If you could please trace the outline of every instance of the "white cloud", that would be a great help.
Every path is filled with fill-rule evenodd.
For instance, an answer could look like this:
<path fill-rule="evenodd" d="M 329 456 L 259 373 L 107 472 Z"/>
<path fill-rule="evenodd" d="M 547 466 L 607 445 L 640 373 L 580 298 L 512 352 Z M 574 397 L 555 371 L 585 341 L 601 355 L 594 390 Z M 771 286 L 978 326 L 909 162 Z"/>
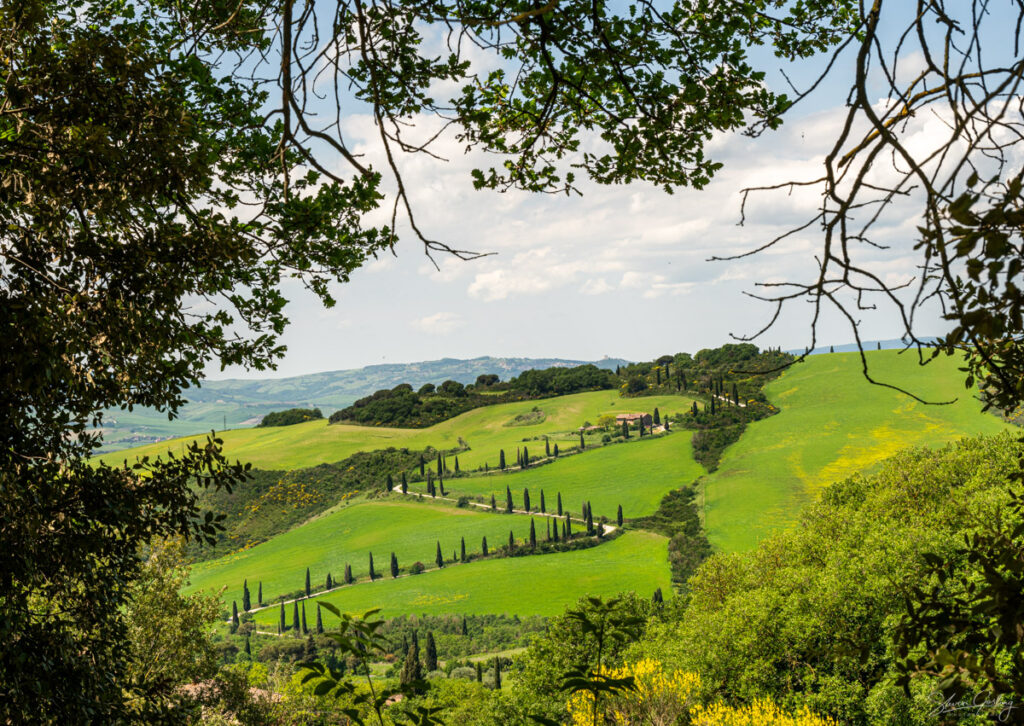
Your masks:
<path fill-rule="evenodd" d="M 423 332 L 431 334 L 446 334 L 452 332 L 462 326 L 464 323 L 462 316 L 449 312 L 439 312 L 417 319 L 412 322 L 413 327 Z"/>
<path fill-rule="evenodd" d="M 611 285 L 603 278 L 593 278 L 587 280 L 580 289 L 580 293 L 587 295 L 598 295 L 610 292 L 616 288 Z"/>

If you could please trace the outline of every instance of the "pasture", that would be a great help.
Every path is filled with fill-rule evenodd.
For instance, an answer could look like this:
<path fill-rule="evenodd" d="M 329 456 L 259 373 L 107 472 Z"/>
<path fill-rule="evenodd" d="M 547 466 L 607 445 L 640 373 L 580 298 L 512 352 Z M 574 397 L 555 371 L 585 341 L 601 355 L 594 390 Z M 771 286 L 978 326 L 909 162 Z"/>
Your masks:
<path fill-rule="evenodd" d="M 192 570 L 189 591 L 227 589 L 223 599 L 241 601 L 242 582 L 247 579 L 255 603 L 257 584 L 262 580 L 264 601 L 304 588 L 305 569 L 310 568 L 313 587 L 322 587 L 328 572 L 338 581 L 342 578 L 346 563 L 350 564 L 357 581 L 368 578 L 369 554 L 373 554 L 375 572 L 388 576 L 391 551 L 395 553 L 403 569 L 417 561 L 434 568 L 437 543 L 441 544 L 445 560 L 450 560 L 465 537 L 467 554 L 481 552 L 482 538 L 486 536 L 491 550 L 507 544 L 510 529 L 520 543 L 529 537 L 530 516 L 494 514 L 475 508 L 458 508 L 452 505 L 396 495 L 389 498 L 344 504 L 267 541 L 214 560 L 196 564 Z M 535 521 L 539 540 L 545 537 L 545 520 L 538 516 Z"/>
<path fill-rule="evenodd" d="M 670 589 L 666 538 L 646 532 L 631 531 L 614 540 L 590 549 L 563 553 L 486 560 L 450 566 L 440 570 L 393 580 L 389 577 L 342 588 L 322 597 L 343 611 L 358 613 L 380 607 L 384 617 L 402 614 L 479 614 L 556 615 L 585 595 L 608 595 L 631 590 L 648 597 L 659 586 L 667 594 Z M 254 614 L 260 630 L 275 631 L 280 611 L 272 607 Z M 307 618 L 315 622 L 315 597 L 307 603 Z M 324 612 L 324 624 L 329 627 L 333 616 Z M 291 605 L 286 607 L 286 622 L 291 623 Z"/>
<path fill-rule="evenodd" d="M 940 358 L 921 368 L 911 353 L 886 350 L 867 353 L 872 377 L 903 388 L 930 402 L 957 400 L 947 405 L 927 405 L 897 391 L 869 384 L 862 376 L 859 356 L 854 353 L 817 354 L 790 369 L 765 389 L 770 401 L 781 409 L 780 414 L 750 425 L 737 443 L 727 449 L 717 472 L 707 477 L 704 492 L 705 524 L 709 538 L 717 550 L 746 551 L 767 535 L 793 522 L 801 506 L 816 497 L 823 487 L 858 472 L 869 472 L 883 459 L 909 446 L 938 446 L 965 436 L 996 433 L 1009 426 L 990 413 L 982 413 L 980 403 L 964 388 L 956 359 Z"/>
<path fill-rule="evenodd" d="M 522 506 L 522 492 L 525 487 L 530 493 L 532 506 L 538 506 L 541 491 L 545 492 L 547 511 L 555 511 L 556 493 L 561 493 L 564 506 L 579 517 L 584 499 L 590 501 L 595 517 L 606 516 L 611 520 L 615 519 L 617 508 L 621 503 L 625 518 L 644 516 L 655 512 L 661 499 L 669 490 L 691 483 L 705 472 L 693 459 L 691 445 L 692 432 L 680 428 L 667 435 L 603 447 L 522 471 L 446 480 L 446 487 L 455 495 L 464 494 L 488 497 L 493 493 L 499 502 L 504 502 L 506 485 L 512 490 L 516 506 Z"/>

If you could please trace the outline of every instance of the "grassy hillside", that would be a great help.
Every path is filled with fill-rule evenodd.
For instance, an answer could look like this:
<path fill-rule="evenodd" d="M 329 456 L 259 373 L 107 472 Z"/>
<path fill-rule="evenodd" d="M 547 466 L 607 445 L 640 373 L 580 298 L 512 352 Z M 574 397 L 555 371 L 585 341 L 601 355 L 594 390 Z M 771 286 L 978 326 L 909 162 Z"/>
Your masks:
<path fill-rule="evenodd" d="M 481 374 L 499 374 L 504 381 L 527 370 L 580 365 L 583 361 L 548 358 L 504 358 L 482 357 L 470 360 L 445 359 L 404 364 L 385 364 L 356 369 L 334 371 L 291 377 L 254 380 L 206 380 L 201 387 L 186 390 L 188 401 L 174 421 L 168 421 L 165 413 L 144 407 L 136 407 L 133 411 L 111 410 L 106 413 L 104 450 L 111 451 L 170 437 L 200 434 L 211 429 L 221 430 L 225 423 L 232 428 L 251 426 L 261 416 L 269 412 L 296 406 L 321 406 L 325 416 L 379 389 L 391 388 L 400 383 L 409 383 L 418 388 L 425 383 L 439 384 L 448 379 L 470 384 Z M 592 362 L 598 367 L 611 369 L 626 364 L 625 360 L 609 358 Z"/>
<path fill-rule="evenodd" d="M 472 508 L 462 509 L 442 504 L 395 496 L 390 499 L 358 502 L 342 506 L 270 540 L 216 560 L 200 563 L 193 567 L 190 590 L 228 588 L 225 599 L 240 598 L 243 579 L 247 579 L 254 594 L 257 582 L 262 581 L 265 600 L 303 588 L 306 567 L 310 568 L 312 582 L 322 585 L 328 572 L 340 580 L 346 563 L 351 563 L 353 575 L 360 579 L 367 577 L 369 554 L 373 553 L 376 572 L 388 572 L 391 551 L 395 552 L 401 567 L 407 567 L 417 560 L 433 568 L 438 540 L 447 560 L 460 548 L 460 538 L 465 537 L 468 554 L 481 552 L 481 539 L 486 535 L 490 549 L 507 544 L 510 529 L 520 542 L 529 536 L 530 518 L 524 515 L 497 515 Z M 545 537 L 544 519 L 537 517 L 538 536 Z"/>
<path fill-rule="evenodd" d="M 681 411 L 690 407 L 690 399 L 682 396 L 655 396 L 636 399 L 622 399 L 616 390 L 583 393 L 543 400 L 505 404 L 474 410 L 426 429 L 399 429 L 338 425 L 328 425 L 324 420 L 280 428 L 231 430 L 221 434 L 228 457 L 247 461 L 259 468 L 286 470 L 339 461 L 356 452 L 391 447 L 452 449 L 458 446 L 460 437 L 470 446 L 470 450 L 458 455 L 462 468 L 474 468 L 486 464 L 497 468 L 499 449 L 504 448 L 511 461 L 515 461 L 515 447 L 523 444 L 523 439 L 559 432 L 566 434 L 550 439 L 561 447 L 578 445 L 578 436 L 568 433 L 587 421 L 595 423 L 601 414 L 652 410 L 656 406 L 664 413 Z M 104 455 L 101 459 L 113 463 L 143 455 L 157 456 L 178 448 L 188 439 L 179 439 Z M 544 420 L 531 425 L 508 425 L 516 416 L 528 413 L 536 406 L 546 413 Z M 543 442 L 526 442 L 538 454 L 543 451 Z"/>
<path fill-rule="evenodd" d="M 451 480 L 445 484 L 452 492 L 488 496 L 493 492 L 501 504 L 505 499 L 505 486 L 511 488 L 516 506 L 522 506 L 522 489 L 529 489 L 532 506 L 538 506 L 541 490 L 545 493 L 548 511 L 555 511 L 557 493 L 561 492 L 564 506 L 578 515 L 586 498 L 592 504 L 595 517 L 604 516 L 614 520 L 618 505 L 622 505 L 625 517 L 632 518 L 652 514 L 667 491 L 690 483 L 705 472 L 693 459 L 690 442 L 693 432 L 679 429 L 667 436 L 609 446 L 521 472 Z"/>
<path fill-rule="evenodd" d="M 606 595 L 632 590 L 647 596 L 659 587 L 667 592 L 670 585 L 666 556 L 667 538 L 644 532 L 628 532 L 615 540 L 591 549 L 564 553 L 481 561 L 394 580 L 387 578 L 343 588 L 323 598 L 345 611 L 360 612 L 379 606 L 384 617 L 407 613 L 424 614 L 481 614 L 556 615 L 584 595 Z M 259 629 L 274 631 L 278 620 L 278 609 L 270 608 L 255 615 Z M 311 601 L 307 606 L 307 616 L 315 617 L 315 606 Z M 286 609 L 289 624 L 291 609 Z M 325 614 L 325 625 L 331 616 Z"/>
<path fill-rule="evenodd" d="M 725 452 L 719 471 L 708 477 L 705 492 L 705 522 L 709 537 L 716 547 L 730 552 L 750 549 L 762 538 L 794 521 L 797 511 L 826 485 L 857 472 L 869 471 L 883 459 L 908 446 L 936 446 L 966 436 L 997 432 L 1008 427 L 993 415 L 982 413 L 978 402 L 964 389 L 957 362 L 943 357 L 922 368 L 911 355 L 886 350 L 867 353 L 873 378 L 905 388 L 928 401 L 959 400 L 950 405 L 925 405 L 895 391 L 866 383 L 861 373 L 859 356 L 850 352 L 813 356 L 767 386 L 768 399 L 781 408 L 781 414 L 750 425 L 740 440 Z"/>

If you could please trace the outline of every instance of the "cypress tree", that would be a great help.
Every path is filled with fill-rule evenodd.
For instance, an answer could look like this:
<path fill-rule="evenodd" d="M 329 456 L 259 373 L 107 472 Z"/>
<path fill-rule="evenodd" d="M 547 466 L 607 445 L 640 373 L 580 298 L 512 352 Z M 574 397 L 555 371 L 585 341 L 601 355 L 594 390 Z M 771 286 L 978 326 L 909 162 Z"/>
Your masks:
<path fill-rule="evenodd" d="M 459 463 L 458 456 L 455 456 L 454 466 L 455 468 L 455 472 L 456 474 L 460 473 L 460 467 Z"/>
<path fill-rule="evenodd" d="M 425 652 L 425 667 L 428 673 L 438 669 L 437 652 L 435 640 L 433 636 L 432 631 L 428 631 Z"/>
<path fill-rule="evenodd" d="M 549 542 L 551 541 L 551 532 L 550 519 L 546 519 L 546 541 Z"/>
<path fill-rule="evenodd" d="M 639 420 L 639 435 L 641 439 L 644 435 L 645 433 L 645 427 L 643 418 L 642 416 Z"/>
<path fill-rule="evenodd" d="M 305 577 L 305 592 L 307 598 L 311 596 L 311 588 L 310 571 L 307 566 Z"/>
<path fill-rule="evenodd" d="M 425 462 L 424 458 L 421 453 L 419 460 L 419 465 L 420 475 L 422 478 L 425 474 Z"/>
<path fill-rule="evenodd" d="M 525 468 L 529 466 L 529 456 L 527 447 L 523 446 L 522 463 L 522 467 Z"/>
<path fill-rule="evenodd" d="M 557 543 L 559 540 L 559 522 L 556 520 L 553 527 L 552 526 L 551 539 L 552 541 Z"/>
<path fill-rule="evenodd" d="M 261 608 L 263 606 L 262 589 L 262 583 L 263 582 L 259 581 L 258 590 L 258 604 Z"/>
<path fill-rule="evenodd" d="M 285 611 L 284 602 L 282 601 L 280 605 L 279 621 L 278 630 L 279 634 L 284 632 L 286 630 L 285 617 Z"/>
<path fill-rule="evenodd" d="M 551 454 L 550 443 L 547 437 L 545 437 L 545 456 L 550 458 Z"/>
<path fill-rule="evenodd" d="M 321 634 L 324 632 L 321 609 L 318 605 L 317 609 L 316 630 L 316 634 Z"/>
<path fill-rule="evenodd" d="M 546 513 L 545 496 L 543 490 L 541 490 L 540 495 L 540 513 Z"/>
<path fill-rule="evenodd" d="M 596 526 L 596 537 L 599 539 L 603 538 L 605 531 L 603 522 L 599 521 Z"/>
<path fill-rule="evenodd" d="M 369 577 L 372 583 L 376 576 L 374 565 L 372 551 L 369 555 Z"/>
<path fill-rule="evenodd" d="M 407 685 L 422 679 L 422 667 L 419 661 L 419 648 L 414 630 L 412 644 L 407 653 L 400 676 L 400 684 Z"/>
<path fill-rule="evenodd" d="M 236 601 L 232 601 L 232 624 L 236 629 L 240 623 L 238 614 L 238 610 Z"/>
<path fill-rule="evenodd" d="M 587 534 L 590 535 L 594 534 L 594 530 L 592 514 L 591 507 L 588 502 L 587 511 L 586 523 L 587 529 Z"/>
<path fill-rule="evenodd" d="M 496 510 L 496 502 L 494 494 L 492 492 L 491 497 L 491 508 L 492 510 Z"/>
<path fill-rule="evenodd" d="M 500 662 L 497 656 L 494 659 L 494 686 L 495 690 L 501 690 L 501 679 Z"/>
<path fill-rule="evenodd" d="M 882 349 L 880 341 L 878 342 L 877 343 L 877 350 L 881 350 Z"/>
<path fill-rule="evenodd" d="M 243 580 L 242 603 L 242 607 L 243 611 L 248 612 L 251 608 L 251 604 L 250 593 L 247 586 L 247 580 Z"/>
<path fill-rule="evenodd" d="M 663 603 L 663 595 L 660 587 L 654 591 L 652 598 L 652 603 L 659 604 Z"/>
<path fill-rule="evenodd" d="M 663 421 L 665 431 L 669 431 L 670 429 L 670 422 L 668 416 L 666 416 Z"/>
<path fill-rule="evenodd" d="M 831 346 L 830 347 L 829 351 L 830 353 L 834 353 L 834 346 L 829 345 Z"/>
<path fill-rule="evenodd" d="M 507 485 L 506 490 L 506 513 L 513 513 L 513 505 L 512 496 L 509 488 Z"/>
<path fill-rule="evenodd" d="M 571 538 L 572 534 L 571 525 L 571 517 L 568 511 L 565 515 L 565 534 L 567 539 Z"/>
<path fill-rule="evenodd" d="M 344 571 L 344 580 L 345 584 L 351 584 L 354 580 L 352 573 L 350 564 L 346 563 Z"/>
<path fill-rule="evenodd" d="M 585 450 L 585 444 L 584 433 L 581 429 L 579 436 L 580 434 L 580 440 L 579 447 L 581 451 Z"/>
<path fill-rule="evenodd" d="M 246 637 L 244 649 L 244 651 L 246 655 L 251 657 L 251 651 L 250 638 Z"/>
<path fill-rule="evenodd" d="M 392 550 L 390 561 L 390 571 L 393 578 L 397 578 L 399 571 L 399 567 L 397 558 L 395 553 Z"/>
<path fill-rule="evenodd" d="M 562 516 L 563 512 L 562 500 L 560 492 L 557 495 L 557 512 L 558 516 Z"/>
<path fill-rule="evenodd" d="M 622 436 L 627 439 L 629 438 L 628 420 L 623 420 L 622 427 Z"/>
<path fill-rule="evenodd" d="M 510 530 L 509 537 L 508 547 L 510 552 L 514 551 L 515 546 L 515 542 L 514 535 L 512 530 Z"/>
<path fill-rule="evenodd" d="M 524 489 L 524 509 L 527 513 L 531 511 L 530 500 L 528 489 Z"/>
<path fill-rule="evenodd" d="M 465 563 L 467 558 L 466 555 L 466 551 L 465 540 L 462 536 L 460 546 L 460 562 Z"/>
<path fill-rule="evenodd" d="M 300 622 L 299 613 L 298 602 L 296 599 L 293 603 L 292 628 L 296 635 L 299 633 L 300 627 Z"/>
<path fill-rule="evenodd" d="M 555 443 L 553 450 L 553 454 L 556 459 L 559 455 L 559 448 L 557 443 Z"/>
<path fill-rule="evenodd" d="M 486 536 L 485 535 L 482 539 L 482 552 L 483 556 L 488 556 L 488 548 Z"/>
<path fill-rule="evenodd" d="M 443 467 L 442 454 L 438 453 L 436 463 L 437 473 L 439 477 L 443 474 Z"/>
<path fill-rule="evenodd" d="M 567 540 L 571 534 L 568 530 L 567 522 L 563 521 L 562 524 L 562 536 L 563 540 Z"/>
<path fill-rule="evenodd" d="M 468 636 L 468 626 L 467 619 L 464 615 L 461 623 L 461 627 L 460 634 L 463 636 Z"/>
<path fill-rule="evenodd" d="M 622 507 L 619 503 L 617 513 L 617 525 L 622 528 L 623 522 L 623 516 Z"/>
<path fill-rule="evenodd" d="M 660 367 L 656 367 L 655 369 L 656 377 L 656 383 L 659 387 L 661 384 L 661 371 Z"/>
<path fill-rule="evenodd" d="M 530 531 L 529 539 L 531 548 L 536 549 L 536 534 L 534 520 L 535 519 L 531 518 Z"/>
<path fill-rule="evenodd" d="M 439 483 L 440 493 L 442 497 L 446 495 L 445 489 L 444 488 L 443 479 L 438 478 Z"/>
<path fill-rule="evenodd" d="M 406 474 L 403 470 L 401 477 L 401 490 L 403 494 L 407 494 L 408 490 L 407 479 Z"/>
<path fill-rule="evenodd" d="M 506 469 L 505 453 L 503 449 L 499 453 L 499 467 L 502 471 Z"/>
<path fill-rule="evenodd" d="M 442 553 L 440 546 L 439 541 L 437 542 L 436 555 L 435 560 L 438 568 L 442 568 L 444 565 L 444 561 Z"/>
<path fill-rule="evenodd" d="M 695 400 L 693 403 L 692 401 L 692 415 L 696 416 L 698 414 L 698 410 L 697 403 Z"/>
<path fill-rule="evenodd" d="M 307 635 L 308 631 L 306 615 L 305 602 L 303 601 L 301 612 L 301 626 L 303 635 Z"/>
<path fill-rule="evenodd" d="M 715 399 L 716 398 L 712 397 L 710 403 L 710 412 L 712 415 L 715 414 Z"/>
<path fill-rule="evenodd" d="M 389 492 L 393 492 L 394 484 L 392 476 L 389 472 L 386 478 L 386 490 Z"/>
<path fill-rule="evenodd" d="M 661 424 L 659 409 L 655 406 L 653 414 L 653 424 L 657 425 Z"/>
<path fill-rule="evenodd" d="M 329 590 L 333 589 L 334 584 L 332 577 L 329 572 L 326 577 L 325 589 Z"/>

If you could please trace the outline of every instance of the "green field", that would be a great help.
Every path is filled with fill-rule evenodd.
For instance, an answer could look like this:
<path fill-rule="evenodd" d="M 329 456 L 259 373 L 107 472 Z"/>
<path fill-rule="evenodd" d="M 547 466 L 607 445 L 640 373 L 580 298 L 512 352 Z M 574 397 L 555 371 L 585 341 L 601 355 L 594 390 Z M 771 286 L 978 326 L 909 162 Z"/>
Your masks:
<path fill-rule="evenodd" d="M 359 613 L 379 606 L 384 616 L 403 614 L 481 614 L 556 615 L 584 595 L 606 595 L 633 590 L 648 597 L 658 587 L 668 593 L 670 584 L 667 556 L 667 540 L 659 535 L 634 531 L 594 548 L 566 553 L 486 560 L 394 580 L 387 578 L 343 588 L 323 598 L 344 611 Z M 274 607 L 255 614 L 257 625 L 264 630 L 275 630 L 280 612 Z M 306 615 L 315 618 L 315 607 L 311 603 Z M 325 626 L 334 617 L 325 613 Z M 288 623 L 292 613 L 287 609 Z"/>
<path fill-rule="evenodd" d="M 446 561 L 459 549 L 461 537 L 465 537 L 467 553 L 480 553 L 484 535 L 491 549 L 507 544 L 510 529 L 521 542 L 529 536 L 530 518 L 525 515 L 492 514 L 474 507 L 465 509 L 425 499 L 421 501 L 396 494 L 385 500 L 362 501 L 340 507 L 259 545 L 194 566 L 189 591 L 227 589 L 224 600 L 241 599 L 241 583 L 247 578 L 254 597 L 257 585 L 262 580 L 264 600 L 304 588 L 305 567 L 310 567 L 313 586 L 322 586 L 329 571 L 336 578 L 342 578 L 345 563 L 350 563 L 357 579 L 366 578 L 370 552 L 373 556 L 377 573 L 389 573 L 390 553 L 394 550 L 402 568 L 420 560 L 428 567 L 435 567 L 436 545 L 440 541 Z M 536 520 L 538 537 L 544 539 L 546 520 L 539 516 Z"/>
<path fill-rule="evenodd" d="M 497 405 L 474 410 L 425 429 L 403 429 L 341 425 L 329 425 L 322 420 L 292 426 L 230 430 L 219 434 L 224 439 L 226 455 L 264 469 L 287 470 L 337 462 L 357 452 L 393 447 L 451 449 L 458 446 L 460 436 L 471 448 L 458 456 L 463 469 L 484 466 L 497 467 L 499 449 L 503 448 L 514 464 L 516 445 L 523 446 L 523 439 L 560 432 L 566 435 L 551 438 L 563 448 L 578 445 L 578 436 L 567 434 L 588 421 L 595 424 L 600 414 L 645 411 L 650 412 L 657 406 L 662 413 L 685 411 L 692 400 L 684 396 L 657 396 L 634 399 L 622 399 L 616 389 L 539 400 Z M 141 455 L 158 456 L 179 448 L 190 439 L 178 439 L 105 455 L 99 458 L 112 464 Z M 543 422 L 525 426 L 505 426 L 517 415 L 529 412 L 535 405 L 547 414 Z M 525 442 L 535 455 L 543 451 L 543 441 Z"/>
<path fill-rule="evenodd" d="M 900 356 L 897 351 L 872 351 L 867 354 L 873 378 L 900 386 L 929 401 L 959 400 L 950 405 L 925 405 L 891 389 L 870 385 L 861 374 L 859 356 L 854 353 L 816 354 L 784 374 L 765 389 L 770 401 L 781 408 L 780 414 L 750 425 L 737 443 L 727 449 L 718 471 L 707 479 L 705 494 L 705 522 L 709 537 L 718 550 L 736 551 L 749 549 L 767 535 L 791 523 L 801 507 L 816 496 L 823 486 L 858 472 L 867 471 L 902 448 L 921 445 L 937 446 L 961 437 L 1002 431 L 1008 426 L 993 415 L 982 413 L 980 404 L 964 389 L 957 361 L 943 357 L 921 368 L 910 353 Z"/>
<path fill-rule="evenodd" d="M 679 429 L 667 436 L 633 441 L 589 451 L 521 472 L 449 480 L 446 485 L 453 493 L 488 496 L 494 492 L 500 504 L 505 501 L 505 486 L 511 488 L 516 506 L 522 506 L 522 489 L 529 489 L 532 506 L 538 506 L 541 490 L 545 493 L 548 510 L 554 511 L 557 493 L 561 493 L 564 506 L 579 515 L 585 499 L 590 501 L 595 516 L 603 515 L 613 520 L 621 503 L 626 519 L 652 514 L 667 491 L 690 483 L 705 472 L 693 459 L 691 445 L 692 432 Z"/>

